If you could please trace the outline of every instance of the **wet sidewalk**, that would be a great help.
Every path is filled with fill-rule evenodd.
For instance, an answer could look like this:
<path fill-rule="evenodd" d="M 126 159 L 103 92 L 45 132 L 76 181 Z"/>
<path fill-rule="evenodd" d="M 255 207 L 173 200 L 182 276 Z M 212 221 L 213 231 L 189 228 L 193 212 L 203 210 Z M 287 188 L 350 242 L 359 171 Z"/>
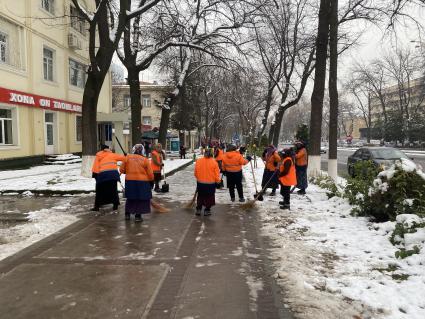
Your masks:
<path fill-rule="evenodd" d="M 11 257 L 0 262 L 0 318 L 178 318 L 182 319 L 199 318 L 241 319 L 260 318 L 291 318 L 281 303 L 282 297 L 271 276 L 270 262 L 264 254 L 267 243 L 263 243 L 258 235 L 255 211 L 246 212 L 237 207 L 224 204 L 215 207 L 213 215 L 209 217 L 194 217 L 193 212 L 179 208 L 181 203 L 168 201 L 167 206 L 173 210 L 165 214 L 152 214 L 141 224 L 123 221 L 123 214 L 112 214 L 107 211 L 101 216 L 87 215 L 72 225 Z"/>

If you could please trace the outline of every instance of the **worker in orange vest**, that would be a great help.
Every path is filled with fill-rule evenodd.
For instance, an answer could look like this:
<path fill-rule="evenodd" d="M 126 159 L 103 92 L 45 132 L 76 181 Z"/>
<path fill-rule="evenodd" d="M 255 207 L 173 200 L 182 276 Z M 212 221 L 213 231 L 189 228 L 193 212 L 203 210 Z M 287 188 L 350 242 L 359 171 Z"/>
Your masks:
<path fill-rule="evenodd" d="M 307 193 L 305 191 L 308 186 L 307 175 L 308 156 L 307 154 L 306 147 L 304 143 L 298 140 L 295 144 L 296 151 L 295 156 L 295 165 L 296 169 L 297 183 L 296 187 L 294 187 L 292 191 L 296 188 L 300 189 L 296 192 L 299 194 L 304 195 Z"/>
<path fill-rule="evenodd" d="M 202 207 L 205 207 L 204 216 L 208 216 L 211 215 L 211 207 L 215 205 L 215 192 L 217 187 L 221 180 L 219 167 L 217 163 L 213 157 L 213 153 L 212 149 L 206 149 L 204 153 L 204 157 L 197 160 L 195 164 L 195 170 L 194 174 L 196 178 L 197 182 L 197 198 L 196 215 L 199 216 L 201 215 Z"/>
<path fill-rule="evenodd" d="M 155 184 L 154 191 L 156 192 L 160 192 L 159 184 L 162 178 L 162 174 L 161 172 L 164 165 L 163 161 L 164 157 L 162 149 L 162 144 L 158 143 L 154 145 L 153 150 L 151 153 L 151 164 L 154 176 L 154 186 Z"/>
<path fill-rule="evenodd" d="M 214 148 L 214 157 L 217 162 L 217 163 L 219 167 L 220 171 L 222 171 L 222 164 L 223 156 L 224 152 L 223 151 L 218 144 Z"/>
<path fill-rule="evenodd" d="M 240 203 L 245 201 L 243 193 L 242 178 L 242 167 L 248 163 L 252 158 L 249 156 L 245 159 L 237 150 L 236 146 L 232 145 L 228 145 L 226 151 L 223 156 L 223 163 L 222 167 L 223 171 L 227 178 L 227 186 L 229 189 L 231 200 L 233 203 L 235 200 L 235 186 L 238 193 Z"/>
<path fill-rule="evenodd" d="M 135 214 L 135 222 L 143 222 L 142 215 L 152 212 L 150 208 L 151 204 L 152 194 L 151 187 L 153 183 L 154 177 L 150 162 L 145 156 L 145 150 L 143 144 L 135 144 L 132 150 L 133 154 L 127 155 L 120 168 L 120 172 L 125 175 L 125 195 L 126 199 L 125 212 L 125 219 L 130 220 L 131 214 Z"/>
<path fill-rule="evenodd" d="M 271 188 L 272 190 L 269 196 L 275 196 L 279 183 L 277 169 L 278 171 L 278 166 L 281 161 L 280 157 L 278 154 L 277 150 L 273 145 L 269 145 L 264 151 L 262 155 L 262 159 L 265 163 L 265 166 L 262 179 L 262 188 Z"/>
<path fill-rule="evenodd" d="M 283 197 L 283 201 L 279 202 L 281 209 L 290 209 L 290 194 L 291 186 L 295 186 L 297 184 L 296 171 L 294 162 L 292 158 L 294 152 L 290 149 L 285 149 L 281 155 L 282 161 L 279 170 L 279 181 L 281 185 L 281 190 L 280 192 Z"/>
<path fill-rule="evenodd" d="M 125 160 L 125 156 L 113 153 L 107 145 L 102 145 L 101 150 L 96 155 L 92 168 L 92 177 L 96 179 L 96 189 L 95 202 L 94 207 L 90 210 L 95 211 L 99 211 L 100 206 L 112 203 L 113 205 L 113 210 L 117 210 L 119 203 L 117 184 L 120 180 L 120 175 L 118 171 L 118 166 L 117 162 Z"/>

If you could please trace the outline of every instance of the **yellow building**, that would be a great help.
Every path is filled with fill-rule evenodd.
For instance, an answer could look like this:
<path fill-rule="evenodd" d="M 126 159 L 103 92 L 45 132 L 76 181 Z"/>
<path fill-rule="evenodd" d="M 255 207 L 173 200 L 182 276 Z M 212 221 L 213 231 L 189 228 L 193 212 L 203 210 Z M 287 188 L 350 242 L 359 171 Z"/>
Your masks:
<path fill-rule="evenodd" d="M 81 152 L 81 105 L 88 62 L 88 37 L 86 23 L 80 19 L 70 0 L 20 0 L 16 1 L 0 0 L 0 167 L 5 166 L 12 161 L 16 164 L 20 162 L 34 163 L 42 160 L 47 154 L 76 153 Z M 99 101 L 98 113 L 111 113 L 111 78 L 107 75 Z M 93 1 L 87 1 L 86 9 L 92 10 Z"/>

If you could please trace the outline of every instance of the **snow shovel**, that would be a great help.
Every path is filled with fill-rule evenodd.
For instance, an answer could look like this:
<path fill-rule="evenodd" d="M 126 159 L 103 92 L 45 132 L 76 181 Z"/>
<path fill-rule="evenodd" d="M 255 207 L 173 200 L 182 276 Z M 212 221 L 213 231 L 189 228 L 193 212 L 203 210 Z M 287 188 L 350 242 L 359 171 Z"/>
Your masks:
<path fill-rule="evenodd" d="M 164 183 L 161 188 L 161 192 L 164 193 L 165 193 L 169 192 L 169 184 L 167 184 L 166 180 L 166 176 L 165 169 L 163 166 L 164 179 Z"/>
<path fill-rule="evenodd" d="M 256 190 L 255 196 L 254 196 L 257 200 L 262 201 L 264 200 L 263 195 L 263 193 L 258 193 L 257 185 L 256 180 L 255 174 L 253 166 L 252 161 L 250 161 L 250 164 L 253 177 L 255 188 L 255 192 Z"/>

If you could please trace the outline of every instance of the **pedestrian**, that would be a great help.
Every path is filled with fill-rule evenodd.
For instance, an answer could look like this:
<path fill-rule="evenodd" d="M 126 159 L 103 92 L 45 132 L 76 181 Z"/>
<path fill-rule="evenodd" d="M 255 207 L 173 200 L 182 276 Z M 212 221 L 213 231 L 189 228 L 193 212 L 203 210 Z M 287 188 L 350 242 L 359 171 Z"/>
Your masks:
<path fill-rule="evenodd" d="M 180 155 L 180 159 L 185 159 L 186 153 L 186 147 L 183 145 L 181 145 L 180 148 L 180 153 L 179 151 Z"/>
<path fill-rule="evenodd" d="M 297 185 L 296 171 L 294 162 L 292 158 L 292 151 L 289 149 L 285 149 L 281 155 L 282 161 L 279 170 L 279 179 L 281 190 L 280 192 L 283 197 L 283 201 L 279 202 L 281 209 L 290 209 L 290 193 L 291 187 Z"/>
<path fill-rule="evenodd" d="M 201 216 L 202 208 L 205 207 L 204 212 L 204 216 L 208 216 L 211 215 L 211 207 L 215 205 L 215 192 L 221 179 L 220 176 L 220 171 L 217 163 L 213 157 L 213 153 L 212 149 L 206 149 L 204 155 L 204 156 L 196 161 L 195 166 L 195 175 L 197 182 L 197 197 L 196 216 Z"/>
<path fill-rule="evenodd" d="M 245 154 L 247 149 L 245 145 L 241 145 L 243 146 L 240 146 L 239 151 L 242 156 L 244 156 L 244 154 Z"/>
<path fill-rule="evenodd" d="M 262 179 L 262 188 L 265 189 L 271 188 L 272 190 L 269 196 L 275 196 L 277 187 L 278 188 L 279 185 L 278 166 L 281 160 L 276 148 L 272 145 L 270 145 L 263 151 L 262 158 L 265 163 L 265 166 Z"/>
<path fill-rule="evenodd" d="M 116 211 L 119 205 L 119 200 L 117 184 L 120 180 L 120 176 L 118 170 L 118 166 L 117 162 L 125 160 L 125 156 L 113 153 L 107 145 L 102 145 L 101 150 L 96 155 L 92 168 L 92 175 L 96 181 L 96 188 L 95 203 L 91 211 L 99 211 L 99 209 L 102 205 L 113 204 L 113 210 Z"/>
<path fill-rule="evenodd" d="M 238 193 L 240 203 L 245 201 L 243 193 L 242 178 L 242 166 L 247 164 L 252 158 L 248 155 L 246 159 L 237 151 L 236 146 L 232 145 L 228 145 L 226 153 L 224 153 L 222 162 L 223 166 L 223 171 L 227 178 L 227 186 L 229 189 L 231 200 L 233 203 L 235 200 L 235 186 Z"/>
<path fill-rule="evenodd" d="M 135 222 L 143 222 L 142 214 L 146 214 L 151 212 L 151 204 L 152 194 L 151 189 L 153 185 L 154 176 L 150 162 L 145 156 L 145 150 L 143 144 L 135 144 L 132 150 L 133 154 L 127 155 L 120 168 L 120 172 L 125 175 L 125 195 L 126 199 L 125 210 L 125 219 L 130 220 L 131 213 L 135 215 Z"/>
<path fill-rule="evenodd" d="M 154 191 L 156 192 L 160 192 L 159 184 L 162 178 L 162 168 L 164 165 L 163 161 L 164 155 L 163 151 L 162 150 L 162 144 L 158 143 L 154 145 L 153 150 L 151 154 L 151 166 L 153 171 L 154 177 L 154 186 L 155 184 Z"/>
<path fill-rule="evenodd" d="M 150 158 L 149 157 L 151 150 L 151 143 L 149 141 L 145 141 L 144 144 L 145 154 L 146 158 Z"/>
<path fill-rule="evenodd" d="M 296 188 L 300 189 L 297 192 L 298 194 L 305 195 L 307 191 L 305 191 L 308 186 L 307 176 L 308 158 L 306 148 L 304 143 L 300 141 L 299 141 L 295 143 L 295 162 L 297 182 Z"/>

